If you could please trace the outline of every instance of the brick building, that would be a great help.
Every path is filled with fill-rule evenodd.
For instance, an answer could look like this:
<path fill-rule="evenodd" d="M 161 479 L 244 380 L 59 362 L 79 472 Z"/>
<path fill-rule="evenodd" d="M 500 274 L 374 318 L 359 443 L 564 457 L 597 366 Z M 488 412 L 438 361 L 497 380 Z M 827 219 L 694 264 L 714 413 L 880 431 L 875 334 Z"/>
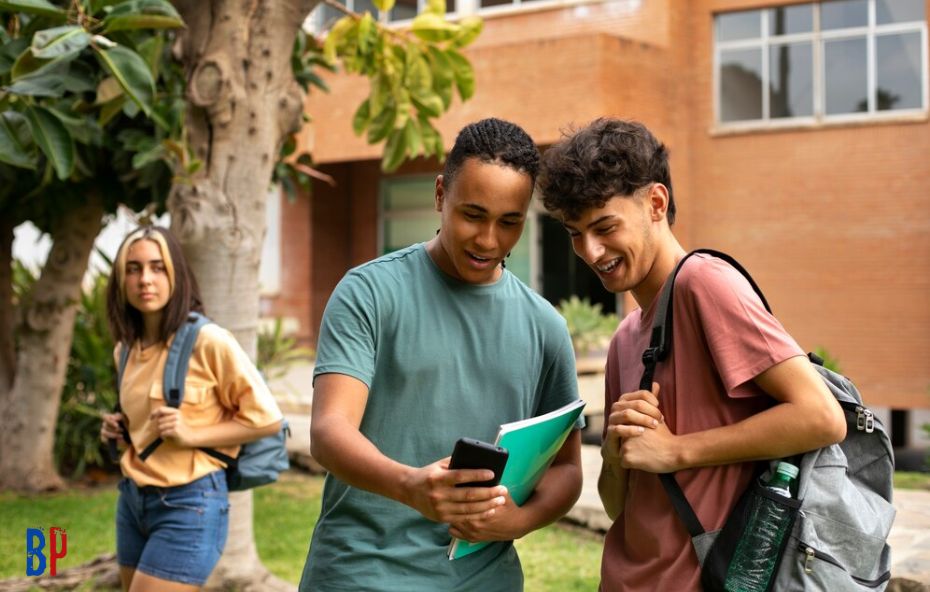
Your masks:
<path fill-rule="evenodd" d="M 930 408 L 930 120 L 928 116 L 928 0 L 761 1 L 757 0 L 449 0 L 450 9 L 484 17 L 485 31 L 467 53 L 476 70 L 477 92 L 473 99 L 454 108 L 439 124 L 447 149 L 463 124 L 491 115 L 521 123 L 543 148 L 557 140 L 563 128 L 605 115 L 642 120 L 670 147 L 674 187 L 680 211 L 675 232 L 686 248 L 709 246 L 732 253 L 752 271 L 782 322 L 806 349 L 824 347 L 857 382 L 870 404 L 886 408 L 898 446 L 917 441 L 918 423 L 905 409 Z M 439 219 L 432 209 L 432 186 L 440 164 L 422 160 L 409 163 L 392 175 L 379 171 L 380 150 L 351 133 L 351 116 L 367 92 L 367 81 L 344 75 L 330 77 L 331 93 L 312 95 L 306 108 L 314 119 L 304 136 L 320 168 L 338 181 L 334 188 L 317 182 L 312 196 L 281 204 L 280 290 L 265 298 L 265 312 L 297 319 L 301 338 L 313 342 L 328 295 L 347 269 L 392 249 L 432 237 Z M 572 254 L 564 230 L 539 211 L 533 216 L 509 267 L 552 302 L 576 292 L 622 314 L 632 301 L 612 299 Z"/>

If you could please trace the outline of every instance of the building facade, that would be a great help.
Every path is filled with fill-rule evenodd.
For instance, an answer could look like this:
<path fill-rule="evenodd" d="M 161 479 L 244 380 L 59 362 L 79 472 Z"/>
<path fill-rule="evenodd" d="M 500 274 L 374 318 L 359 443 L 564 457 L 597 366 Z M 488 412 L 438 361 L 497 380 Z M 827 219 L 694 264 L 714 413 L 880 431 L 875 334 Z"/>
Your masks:
<path fill-rule="evenodd" d="M 711 247 L 731 253 L 753 273 L 781 321 L 805 349 L 825 348 L 860 388 L 869 403 L 886 409 L 899 446 L 917 437 L 920 429 L 903 410 L 930 408 L 930 120 L 928 116 L 928 0 L 759 1 L 755 0 L 454 0 L 447 5 L 457 14 L 476 13 L 485 18 L 484 32 L 466 53 L 475 68 L 477 92 L 472 100 L 455 106 L 438 124 L 448 149 L 462 125 L 492 115 L 521 124 L 543 148 L 558 140 L 564 130 L 603 115 L 641 120 L 670 147 L 674 190 L 679 209 L 675 232 L 686 248 Z M 351 132 L 351 115 L 367 93 L 367 81 L 353 76 L 329 76 L 330 94 L 313 93 L 306 107 L 313 120 L 303 138 L 320 169 L 335 178 L 335 187 L 316 182 L 312 194 L 281 204 L 281 274 L 278 292 L 265 298 L 265 312 L 297 319 L 301 338 L 313 343 L 329 293 L 348 268 L 406 244 L 429 239 L 438 227 L 438 214 L 432 211 L 433 182 L 441 164 L 419 159 L 388 176 L 379 171 L 380 147 L 369 146 Z M 576 292 L 623 314 L 632 301 L 610 297 L 572 254 L 564 230 L 537 209 L 508 267 L 553 303 Z"/>

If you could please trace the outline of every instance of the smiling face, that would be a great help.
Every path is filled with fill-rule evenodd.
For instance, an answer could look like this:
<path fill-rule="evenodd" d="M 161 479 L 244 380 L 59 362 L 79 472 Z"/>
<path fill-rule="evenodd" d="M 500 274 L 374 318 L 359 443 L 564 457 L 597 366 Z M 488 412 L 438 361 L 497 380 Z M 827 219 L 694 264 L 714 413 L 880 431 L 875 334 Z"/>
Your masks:
<path fill-rule="evenodd" d="M 501 273 L 499 266 L 517 243 L 522 233 L 533 189 L 533 182 L 530 175 L 505 165 L 483 162 L 475 158 L 468 158 L 456 174 L 450 187 L 445 187 L 441 176 L 436 180 L 436 208 L 441 214 L 441 227 L 439 235 L 428 244 L 428 252 L 440 269 L 452 277 L 471 284 L 488 284 L 497 280 Z"/>
<path fill-rule="evenodd" d="M 658 237 L 657 221 L 664 219 L 661 215 L 662 201 L 654 195 L 658 188 L 665 189 L 660 184 L 652 184 L 638 191 L 631 196 L 616 196 L 609 199 L 603 207 L 586 209 L 577 220 L 562 221 L 570 235 L 574 251 L 596 273 L 606 289 L 615 293 L 632 290 L 636 296 L 637 290 L 648 285 L 648 280 L 656 262 Z"/>
<path fill-rule="evenodd" d="M 169 300 L 171 295 L 171 282 L 169 278 L 168 267 L 159 244 L 153 240 L 145 239 L 140 239 L 130 245 L 127 250 L 124 281 L 127 302 L 142 313 L 144 317 L 159 316 Z"/>

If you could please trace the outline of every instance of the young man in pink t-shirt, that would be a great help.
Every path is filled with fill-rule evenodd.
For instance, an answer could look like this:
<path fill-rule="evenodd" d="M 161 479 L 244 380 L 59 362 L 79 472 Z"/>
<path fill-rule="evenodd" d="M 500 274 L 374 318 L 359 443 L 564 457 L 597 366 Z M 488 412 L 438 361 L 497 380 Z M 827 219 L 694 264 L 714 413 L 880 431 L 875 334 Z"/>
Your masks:
<path fill-rule="evenodd" d="M 801 350 L 776 319 L 770 315 L 743 276 L 721 260 L 699 254 L 686 261 L 675 282 L 672 355 L 657 367 L 651 392 L 638 389 L 643 370 L 641 355 L 648 345 L 656 298 L 667 278 L 686 253 L 670 229 L 676 216 L 666 148 L 642 124 L 612 119 L 599 119 L 550 148 L 544 155 L 540 186 L 545 207 L 560 219 L 571 236 L 574 251 L 596 272 L 606 289 L 616 293 L 630 291 L 640 308 L 626 316 L 612 340 L 607 361 L 603 461 L 598 487 L 605 509 L 614 521 L 605 539 L 600 588 L 603 592 L 662 591 L 686 592 L 700 590 L 698 561 L 688 536 L 658 479 L 658 473 L 676 472 L 675 476 L 707 531 L 720 528 L 752 476 L 752 461 L 789 456 L 837 442 L 845 436 L 844 414 Z"/>

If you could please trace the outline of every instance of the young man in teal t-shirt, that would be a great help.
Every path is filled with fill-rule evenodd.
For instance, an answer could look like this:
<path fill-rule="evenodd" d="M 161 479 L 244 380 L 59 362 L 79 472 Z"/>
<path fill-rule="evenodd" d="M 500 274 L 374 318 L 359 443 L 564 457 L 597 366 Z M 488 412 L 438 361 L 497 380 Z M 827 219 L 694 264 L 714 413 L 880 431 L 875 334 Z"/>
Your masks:
<path fill-rule="evenodd" d="M 493 441 L 500 424 L 547 413 L 578 398 L 574 356 L 566 325 L 554 308 L 504 268 L 504 260 L 519 239 L 524 226 L 539 164 L 539 153 L 529 136 L 515 124 L 489 118 L 463 128 L 435 185 L 435 205 L 441 216 L 440 231 L 433 240 L 389 254 L 349 271 L 336 288 L 326 308 L 318 342 L 311 438 L 312 455 L 329 471 L 322 504 L 300 586 L 301 591 L 403 590 L 407 592 L 450 590 L 521 591 L 524 577 L 512 541 L 559 518 L 572 507 L 581 490 L 580 434 L 574 429 L 529 500 L 518 508 L 503 487 L 458 489 L 455 484 L 489 479 L 490 470 L 449 470 L 449 453 L 460 436 Z M 474 541 L 500 541 L 461 559 L 449 562 L 445 552 L 452 536 Z"/>

